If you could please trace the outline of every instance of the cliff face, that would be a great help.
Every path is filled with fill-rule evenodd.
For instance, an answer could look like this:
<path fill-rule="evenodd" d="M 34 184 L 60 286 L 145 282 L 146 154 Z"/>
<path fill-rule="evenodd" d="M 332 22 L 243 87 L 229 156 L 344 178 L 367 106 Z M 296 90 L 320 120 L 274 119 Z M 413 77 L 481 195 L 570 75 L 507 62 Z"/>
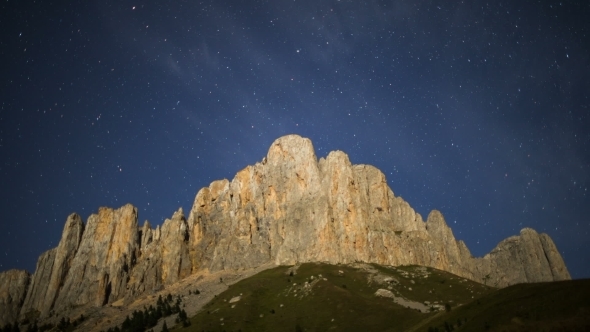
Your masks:
<path fill-rule="evenodd" d="M 6 323 L 15 321 L 19 315 L 19 311 L 24 301 L 28 286 L 30 282 L 30 275 L 28 272 L 20 270 L 11 270 L 0 273 L 0 326 L 4 326 Z"/>
<path fill-rule="evenodd" d="M 122 299 L 129 301 L 143 293 L 164 287 L 198 271 L 237 270 L 259 266 L 265 263 L 288 264 L 317 261 L 333 263 L 370 262 L 388 265 L 416 264 L 430 266 L 481 282 L 502 287 L 515 283 L 562 280 L 571 278 L 550 236 L 524 228 L 519 235 L 504 240 L 491 252 L 482 258 L 473 258 L 463 241 L 456 241 L 440 212 L 432 210 L 426 221 L 388 187 L 384 175 L 374 167 L 366 165 L 352 165 L 344 152 L 336 151 L 318 161 L 310 140 L 293 135 L 280 138 L 273 143 L 263 161 L 238 172 L 232 181 L 220 180 L 199 191 L 187 219 L 181 209 L 154 230 L 147 221 L 140 229 L 137 222 L 137 210 L 129 204 L 118 209 L 100 208 L 98 214 L 90 216 L 85 227 L 78 215 L 73 214 L 68 219 L 59 245 L 39 257 L 36 271 L 28 288 L 7 285 L 28 285 L 28 276 L 11 271 L 0 274 L 0 306 L 12 308 L 0 320 L 1 325 L 16 318 L 36 310 L 43 318 L 52 311 L 65 314 L 70 307 L 99 306 Z"/>
<path fill-rule="evenodd" d="M 274 141 L 264 161 L 241 170 L 231 182 L 224 180 L 215 182 L 198 193 L 188 220 L 194 251 L 193 261 L 197 267 L 213 270 L 252 267 L 269 260 L 279 264 L 294 264 L 298 262 L 321 261 L 332 263 L 371 262 L 387 265 L 400 265 L 413 264 L 430 266 L 481 282 L 502 287 L 516 283 L 561 280 L 570 278 L 568 271 L 549 236 L 527 229 L 522 230 L 520 236 L 512 237 L 502 242 L 489 254 L 482 258 L 473 258 L 463 242 L 458 242 L 439 211 L 432 211 L 425 222 L 402 198 L 396 197 L 387 185 L 385 177 L 378 169 L 367 165 L 352 165 L 345 153 L 336 151 L 317 161 L 311 142 L 298 136 L 287 136 Z"/>
<path fill-rule="evenodd" d="M 75 214 L 71 214 L 67 219 L 58 247 L 50 250 L 41 255 L 38 260 L 35 273 L 25 299 L 22 310 L 26 312 L 32 310 L 36 310 L 45 316 L 51 310 L 68 274 L 72 262 L 79 246 L 82 235 L 84 229 L 84 225 L 79 215 Z"/>

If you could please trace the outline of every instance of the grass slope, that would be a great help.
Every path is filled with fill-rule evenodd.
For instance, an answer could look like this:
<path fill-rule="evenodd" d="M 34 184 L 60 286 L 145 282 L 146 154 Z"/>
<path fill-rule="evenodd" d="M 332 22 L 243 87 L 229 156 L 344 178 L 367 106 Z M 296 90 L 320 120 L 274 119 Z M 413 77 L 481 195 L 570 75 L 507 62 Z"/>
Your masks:
<path fill-rule="evenodd" d="M 192 325 L 186 328 L 175 327 L 175 331 L 385 331 L 407 331 L 426 319 L 434 317 L 438 311 L 424 313 L 395 303 L 391 298 L 375 296 L 377 289 L 389 289 L 395 296 L 411 301 L 442 307 L 447 303 L 452 306 L 467 303 L 475 298 L 493 292 L 492 288 L 434 269 L 412 266 L 396 268 L 362 264 L 353 267 L 310 263 L 299 266 L 293 275 L 288 274 L 295 269 L 288 267 L 277 267 L 236 283 L 205 306 L 202 311 L 190 319 Z M 239 301 L 230 303 L 231 298 L 241 297 Z"/>
<path fill-rule="evenodd" d="M 590 331 L 590 279 L 546 283 L 524 284 L 514 285 L 483 296 L 466 305 L 453 309 L 449 312 L 440 313 L 423 326 L 419 331 Z"/>

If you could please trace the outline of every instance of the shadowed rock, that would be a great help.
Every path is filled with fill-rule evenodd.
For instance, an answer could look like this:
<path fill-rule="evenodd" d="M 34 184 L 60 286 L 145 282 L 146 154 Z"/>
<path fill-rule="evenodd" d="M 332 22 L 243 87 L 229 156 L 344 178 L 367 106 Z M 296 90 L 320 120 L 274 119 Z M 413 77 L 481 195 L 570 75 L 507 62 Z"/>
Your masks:
<path fill-rule="evenodd" d="M 30 280 L 30 275 L 28 272 L 21 270 L 9 270 L 4 272 L 0 273 L 0 326 L 4 326 L 6 324 L 14 322 L 18 318 L 19 312 L 24 300 Z"/>

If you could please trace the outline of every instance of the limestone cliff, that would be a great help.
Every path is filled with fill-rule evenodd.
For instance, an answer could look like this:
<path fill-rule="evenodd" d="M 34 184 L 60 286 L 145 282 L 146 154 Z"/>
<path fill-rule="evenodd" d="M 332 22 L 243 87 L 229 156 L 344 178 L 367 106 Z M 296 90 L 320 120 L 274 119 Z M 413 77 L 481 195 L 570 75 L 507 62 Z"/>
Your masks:
<path fill-rule="evenodd" d="M 58 247 L 50 250 L 40 256 L 37 265 L 36 271 L 26 297 L 22 310 L 26 312 L 31 310 L 35 310 L 46 316 L 51 310 L 64 282 L 79 245 L 84 227 L 81 217 L 76 214 L 71 214 L 67 219 Z"/>
<path fill-rule="evenodd" d="M 27 291 L 21 291 L 28 283 L 28 275 L 0 273 L 0 310 L 7 313 L 0 317 L 0 325 L 15 319 L 20 309 L 21 318 L 33 311 L 46 318 L 50 313 L 65 314 L 72 308 L 100 306 L 120 300 L 131 301 L 138 296 L 165 287 L 199 271 L 237 270 L 256 267 L 266 263 L 285 264 L 319 261 L 333 263 L 369 262 L 387 265 L 415 264 L 433 267 L 481 282 L 502 287 L 516 283 L 570 279 L 567 269 L 550 236 L 524 228 L 519 235 L 503 240 L 493 251 L 481 258 L 473 258 L 463 241 L 457 241 L 440 211 L 431 211 L 426 221 L 388 187 L 384 174 L 374 167 L 367 165 L 352 165 L 345 153 L 337 150 L 318 160 L 310 140 L 294 135 L 277 138 L 261 162 L 239 171 L 232 181 L 224 180 L 215 181 L 198 192 L 187 220 L 181 208 L 154 230 L 147 221 L 140 228 L 138 224 L 136 207 L 126 205 L 116 210 L 104 207 L 89 217 L 85 227 L 79 215 L 73 214 L 68 217 L 59 246 L 41 255 Z"/>
<path fill-rule="evenodd" d="M 310 140 L 293 135 L 280 138 L 273 143 L 264 161 L 239 171 L 231 182 L 224 180 L 215 182 L 197 193 L 188 221 L 194 247 L 192 260 L 198 267 L 212 270 L 249 268 L 268 260 L 280 264 L 294 264 L 298 262 L 319 261 L 332 263 L 371 262 L 389 265 L 417 264 L 433 267 L 481 282 L 502 287 L 515 283 L 560 280 L 571 278 L 564 263 L 549 236 L 525 228 L 519 236 L 507 239 L 489 254 L 482 258 L 473 258 L 463 242 L 458 242 L 439 211 L 432 211 L 426 221 L 388 187 L 383 173 L 370 165 L 352 165 L 344 152 L 336 151 L 318 161 Z"/>
<path fill-rule="evenodd" d="M 58 315 L 65 314 L 74 306 L 100 306 L 125 296 L 127 292 L 126 286 L 129 272 L 135 263 L 138 249 L 137 209 L 128 204 L 116 210 L 108 208 L 100 208 L 98 214 L 94 214 L 89 217 L 86 226 L 79 215 L 73 214 L 68 217 L 58 247 L 50 250 L 41 255 L 20 311 L 21 317 L 32 314 L 41 318 L 48 317 L 52 310 Z M 1 325 L 10 321 L 0 322 Z"/>
<path fill-rule="evenodd" d="M 20 270 L 11 270 L 0 273 L 0 326 L 4 326 L 6 323 L 15 321 L 18 318 L 20 309 L 24 300 L 30 280 L 30 275 L 28 272 Z"/>

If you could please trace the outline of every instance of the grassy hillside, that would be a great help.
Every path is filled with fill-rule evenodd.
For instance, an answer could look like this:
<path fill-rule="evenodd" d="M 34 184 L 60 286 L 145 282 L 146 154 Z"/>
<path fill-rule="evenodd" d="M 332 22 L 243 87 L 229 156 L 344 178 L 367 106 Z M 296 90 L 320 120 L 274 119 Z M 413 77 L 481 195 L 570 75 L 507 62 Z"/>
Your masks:
<path fill-rule="evenodd" d="M 520 284 L 501 289 L 481 297 L 464 306 L 439 314 L 422 327 L 419 331 L 445 331 L 449 330 L 460 331 L 590 331 L 590 280 L 575 280 L 561 282 L 526 284 Z"/>
<path fill-rule="evenodd" d="M 384 331 L 407 331 L 417 324 L 436 315 L 439 310 L 445 311 L 445 305 L 453 307 L 469 302 L 476 297 L 488 294 L 494 290 L 490 287 L 460 278 L 451 274 L 433 269 L 415 266 L 392 268 L 372 265 L 340 266 L 321 264 L 304 264 L 296 269 L 292 267 L 279 267 L 262 272 L 250 278 L 238 282 L 205 306 L 202 311 L 190 319 L 192 325 L 185 328 L 175 327 L 179 331 Z M 402 305 L 395 303 L 392 298 L 374 295 L 380 289 L 391 292 Z M 420 306 L 425 312 L 420 312 Z M 406 306 L 419 308 L 413 309 Z"/>
<path fill-rule="evenodd" d="M 304 264 L 298 267 L 279 267 L 265 271 L 235 284 L 212 300 L 196 315 L 190 318 L 191 325 L 187 327 L 176 326 L 173 331 L 384 331 L 590 331 L 590 280 L 579 280 L 560 282 L 516 285 L 502 289 L 496 289 L 434 269 L 416 266 L 392 267 L 364 264 L 357 264 L 352 266 L 319 264 Z"/>

